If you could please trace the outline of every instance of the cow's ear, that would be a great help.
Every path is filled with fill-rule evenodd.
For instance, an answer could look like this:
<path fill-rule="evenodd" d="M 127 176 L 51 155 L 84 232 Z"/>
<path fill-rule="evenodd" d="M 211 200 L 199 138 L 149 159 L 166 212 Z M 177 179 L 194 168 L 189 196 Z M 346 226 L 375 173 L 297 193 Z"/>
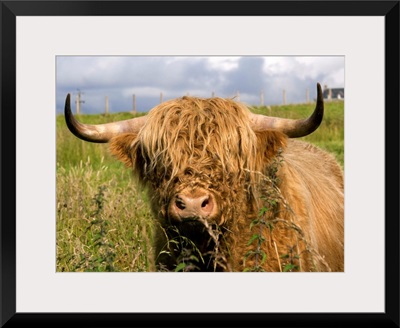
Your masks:
<path fill-rule="evenodd" d="M 110 144 L 110 150 L 111 154 L 121 161 L 128 167 L 132 167 L 135 159 L 135 153 L 134 149 L 135 147 L 137 135 L 136 133 L 126 133 L 117 136 L 111 139 Z"/>
<path fill-rule="evenodd" d="M 287 136 L 279 131 L 267 130 L 265 131 L 259 131 L 255 132 L 257 137 L 257 146 L 258 152 L 263 163 L 269 163 L 273 159 L 274 159 L 277 154 L 279 150 L 285 149 L 287 142 Z"/>

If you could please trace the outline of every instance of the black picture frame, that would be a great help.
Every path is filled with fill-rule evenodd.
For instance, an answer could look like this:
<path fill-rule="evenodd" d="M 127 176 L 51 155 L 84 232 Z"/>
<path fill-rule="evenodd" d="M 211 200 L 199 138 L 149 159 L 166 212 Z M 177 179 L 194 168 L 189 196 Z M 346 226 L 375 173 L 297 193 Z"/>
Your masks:
<path fill-rule="evenodd" d="M 165 327 L 204 327 L 208 326 L 231 327 L 399 327 L 399 116 L 399 1 L 188 1 L 86 1 L 1 1 L 1 109 L 0 113 L 1 129 L 1 316 L 1 326 L 7 327 L 40 325 L 55 327 L 61 325 L 76 327 Z M 143 15 L 162 16 L 175 15 L 196 16 L 215 15 L 260 16 L 385 16 L 385 246 L 385 313 L 178 313 L 16 313 L 16 97 L 16 16 L 109 16 L 128 16 Z"/>

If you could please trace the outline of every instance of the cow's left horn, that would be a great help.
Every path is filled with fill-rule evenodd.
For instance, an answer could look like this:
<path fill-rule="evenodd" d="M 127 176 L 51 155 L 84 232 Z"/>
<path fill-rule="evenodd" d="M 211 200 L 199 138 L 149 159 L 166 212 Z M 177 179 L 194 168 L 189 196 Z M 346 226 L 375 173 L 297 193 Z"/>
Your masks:
<path fill-rule="evenodd" d="M 312 115 L 305 119 L 297 119 L 299 120 L 264 116 L 264 115 L 255 114 L 251 114 L 252 128 L 257 131 L 268 130 L 276 130 L 280 131 L 284 133 L 291 138 L 295 138 L 302 137 L 308 135 L 316 130 L 319 126 L 322 121 L 324 110 L 323 93 L 320 85 L 318 82 L 317 87 L 317 98 L 316 107 Z"/>
<path fill-rule="evenodd" d="M 113 137 L 119 134 L 123 133 L 134 132 L 138 132 L 144 124 L 146 120 L 146 116 L 143 116 L 127 120 L 117 122 L 102 124 L 95 125 L 83 124 L 76 120 L 72 113 L 70 106 L 70 94 L 68 94 L 66 98 L 65 107 L 65 117 L 66 123 L 69 129 L 74 135 L 83 140 L 91 142 L 101 143 L 105 143 L 109 141 Z"/>

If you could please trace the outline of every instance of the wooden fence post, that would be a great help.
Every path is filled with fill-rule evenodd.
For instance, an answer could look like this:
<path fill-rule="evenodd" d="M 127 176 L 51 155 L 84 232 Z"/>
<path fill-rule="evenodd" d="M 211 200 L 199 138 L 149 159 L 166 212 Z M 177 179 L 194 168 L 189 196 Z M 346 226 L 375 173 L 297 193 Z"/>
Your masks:
<path fill-rule="evenodd" d="M 260 106 L 264 106 L 264 94 L 262 89 L 260 92 Z"/>
<path fill-rule="evenodd" d="M 79 93 L 76 97 L 76 114 L 78 114 L 79 116 L 80 112 L 80 95 Z"/>
<path fill-rule="evenodd" d="M 132 113 L 135 114 L 137 113 L 136 104 L 136 96 L 137 95 L 133 94 L 133 109 Z"/>

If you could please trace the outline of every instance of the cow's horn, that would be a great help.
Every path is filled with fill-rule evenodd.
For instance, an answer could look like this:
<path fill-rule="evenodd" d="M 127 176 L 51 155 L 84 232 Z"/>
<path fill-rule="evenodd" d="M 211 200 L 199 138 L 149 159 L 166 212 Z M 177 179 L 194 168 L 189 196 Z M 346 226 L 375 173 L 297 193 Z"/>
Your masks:
<path fill-rule="evenodd" d="M 146 120 L 146 116 L 143 116 L 127 120 L 117 122 L 102 124 L 95 125 L 83 124 L 76 120 L 72 113 L 70 105 L 70 94 L 68 94 L 66 98 L 65 107 L 65 117 L 66 123 L 69 129 L 74 135 L 83 140 L 91 142 L 101 143 L 105 143 L 109 141 L 112 137 L 122 133 L 134 132 L 138 132 L 144 124 Z"/>
<path fill-rule="evenodd" d="M 299 120 L 264 116 L 264 115 L 255 114 L 251 114 L 252 128 L 257 131 L 268 130 L 272 129 L 280 131 L 284 133 L 291 138 L 295 138 L 302 137 L 308 135 L 317 129 L 322 121 L 324 110 L 323 93 L 320 85 L 318 82 L 317 87 L 317 100 L 315 109 L 312 115 L 305 119 L 297 119 Z"/>

